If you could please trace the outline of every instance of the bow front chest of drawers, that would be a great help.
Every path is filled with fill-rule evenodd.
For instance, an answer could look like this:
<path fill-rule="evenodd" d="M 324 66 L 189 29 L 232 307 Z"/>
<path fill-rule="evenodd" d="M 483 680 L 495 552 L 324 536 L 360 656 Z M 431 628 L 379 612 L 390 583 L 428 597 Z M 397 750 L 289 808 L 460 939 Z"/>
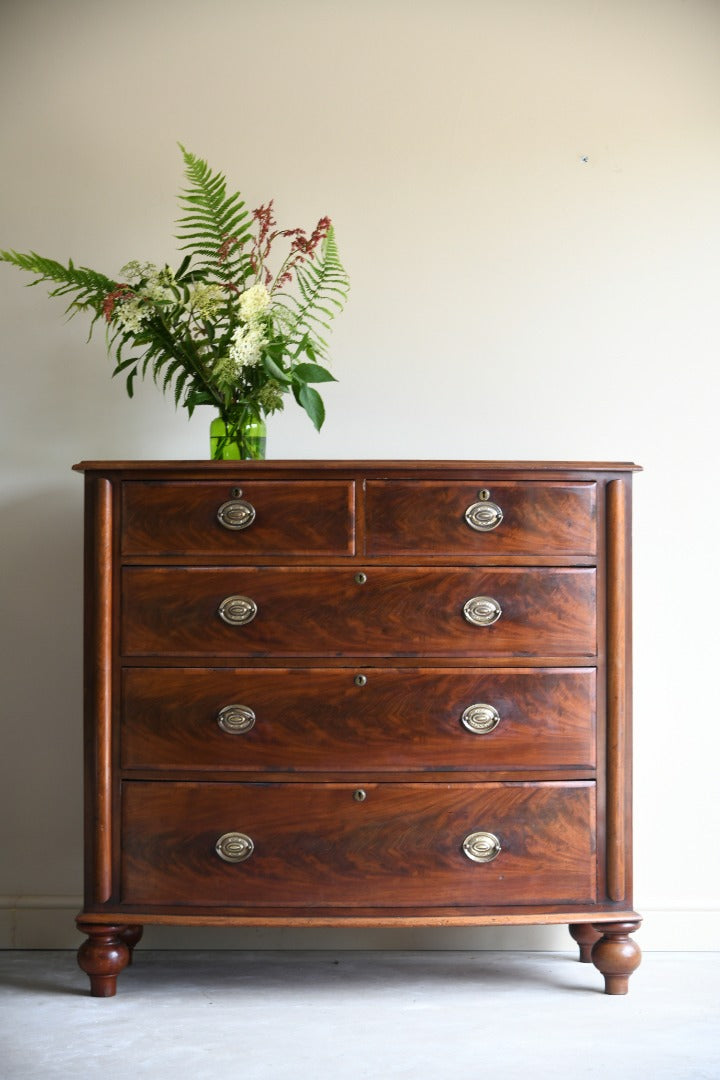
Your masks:
<path fill-rule="evenodd" d="M 88 462 L 78 465 L 86 484 L 86 617 L 85 698 L 86 878 L 79 961 L 96 996 L 111 996 L 144 925 L 423 926 L 564 923 L 604 977 L 607 993 L 622 994 L 641 954 L 629 935 L 640 923 L 631 898 L 630 763 L 630 493 L 633 465 L 576 463 L 274 462 Z"/>

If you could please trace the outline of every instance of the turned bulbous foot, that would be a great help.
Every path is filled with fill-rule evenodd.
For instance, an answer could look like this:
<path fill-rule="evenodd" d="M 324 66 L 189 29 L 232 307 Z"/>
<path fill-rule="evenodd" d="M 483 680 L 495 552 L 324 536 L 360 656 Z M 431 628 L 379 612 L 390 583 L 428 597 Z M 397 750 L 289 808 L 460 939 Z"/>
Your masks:
<path fill-rule="evenodd" d="M 88 939 L 80 946 L 77 957 L 79 966 L 90 978 L 91 996 L 102 997 L 115 996 L 117 977 L 130 961 L 130 949 L 122 937 L 122 931 L 127 928 L 115 925 L 100 925 L 78 922 L 78 929 L 88 935 Z"/>
<path fill-rule="evenodd" d="M 629 976 L 634 972 L 641 962 L 641 951 L 638 945 L 629 935 L 639 928 L 640 922 L 621 922 L 612 924 L 593 924 L 595 930 L 599 931 L 602 935 L 592 948 L 591 959 L 596 968 L 603 974 L 605 982 L 605 993 L 611 995 L 623 995 L 627 993 Z"/>
<path fill-rule="evenodd" d="M 142 937 L 144 927 L 141 925 L 129 925 L 119 928 L 118 936 L 128 946 L 129 954 L 128 965 L 133 964 L 133 955 L 134 949 Z"/>
<path fill-rule="evenodd" d="M 592 948 L 597 941 L 601 938 L 602 934 L 592 926 L 592 924 L 587 923 L 585 924 L 573 924 L 569 925 L 569 930 L 570 934 L 579 947 L 579 961 L 585 963 L 590 963 Z"/>

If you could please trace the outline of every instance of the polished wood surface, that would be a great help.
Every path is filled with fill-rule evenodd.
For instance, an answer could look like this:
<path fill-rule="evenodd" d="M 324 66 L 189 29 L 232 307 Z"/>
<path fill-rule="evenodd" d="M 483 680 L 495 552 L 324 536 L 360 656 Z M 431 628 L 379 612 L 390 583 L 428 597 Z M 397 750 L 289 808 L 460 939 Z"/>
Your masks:
<path fill-rule="evenodd" d="M 237 486 L 226 481 L 198 482 L 128 482 L 122 486 L 122 550 L 125 555 L 169 554 L 196 555 L 221 555 L 243 558 L 272 555 L 348 555 L 354 552 L 354 483 L 346 481 L 310 481 L 244 481 L 239 496 Z M 232 499 L 248 502 L 255 511 L 255 520 L 247 527 L 239 530 L 227 529 L 218 520 L 218 509 Z"/>
<path fill-rule="evenodd" d="M 200 477 L 229 475 L 237 478 L 249 476 L 286 474 L 295 478 L 326 476 L 336 474 L 370 476 L 396 475 L 416 478 L 428 475 L 447 477 L 499 473 L 504 475 L 521 473 L 545 479 L 551 474 L 557 474 L 562 478 L 576 479 L 581 474 L 618 473 L 641 471 L 641 466 L 631 462 L 479 460 L 401 459 L 338 459 L 334 460 L 302 459 L 282 459 L 255 461 L 213 461 L 205 459 L 185 460 L 83 460 L 72 467 L 76 471 L 118 476 L 126 478 L 164 474 L 164 478 L 172 480 L 190 474 Z"/>
<path fill-rule="evenodd" d="M 112 860 L 111 845 L 112 823 L 112 660 L 113 624 L 112 579 L 110 571 L 114 532 L 112 486 L 108 480 L 100 479 L 94 493 L 94 527 L 92 552 L 94 556 L 90 569 L 93 585 L 92 595 L 94 602 L 89 609 L 94 644 L 97 651 L 93 661 L 92 681 L 86 692 L 91 698 L 89 706 L 95 725 L 93 729 L 95 754 L 91 766 L 90 781 L 95 789 L 96 813 L 93 830 L 94 864 L 94 900 L 101 902 L 110 899 L 112 888 Z"/>
<path fill-rule="evenodd" d="M 629 595 L 627 559 L 628 532 L 625 484 L 621 480 L 611 480 L 607 490 L 607 510 L 608 536 L 607 553 L 609 582 L 607 611 L 608 645 L 607 758 L 607 821 L 608 855 L 607 865 L 608 893 L 613 900 L 622 901 L 626 891 L 626 808 L 629 798 L 626 770 L 627 749 L 624 744 L 628 736 L 626 721 L 629 708 L 626 675 L 628 664 L 628 636 L 626 599 Z"/>
<path fill-rule="evenodd" d="M 123 788 L 122 899 L 129 903 L 154 904 L 174 903 L 181 895 L 186 905 L 252 905 L 272 901 L 284 906 L 423 906 L 541 902 L 588 903 L 596 898 L 594 863 L 594 786 L 590 784 L 360 784 L 244 784 L 127 782 Z M 464 837 L 478 829 L 496 834 L 503 850 L 491 863 L 471 863 L 461 850 Z M 217 838 L 233 830 L 251 836 L 256 849 L 244 863 L 227 864 L 214 851 Z M 359 789 L 367 796 L 361 803 L 353 797 Z"/>
<path fill-rule="evenodd" d="M 308 567 L 223 569 L 126 567 L 123 572 L 121 648 L 126 656 L 154 655 L 275 656 L 331 655 L 364 656 L 440 655 L 593 657 L 596 653 L 595 572 L 592 568 L 526 569 L 388 568 L 367 566 L 367 582 L 358 585 L 353 569 Z M 217 615 L 221 601 L 231 595 L 247 596 L 257 604 L 258 614 L 247 626 L 229 626 Z M 470 625 L 463 616 L 464 604 L 478 594 L 495 598 L 503 610 L 498 622 L 489 626 Z"/>
<path fill-rule="evenodd" d="M 368 555 L 404 554 L 458 554 L 553 555 L 594 554 L 596 550 L 597 487 L 594 483 L 572 484 L 548 483 L 539 488 L 535 482 L 516 483 L 496 479 L 489 487 L 480 472 L 473 482 L 401 481 L 368 481 L 366 495 Z M 465 511 L 477 503 L 481 492 L 503 512 L 502 522 L 489 532 L 476 531 L 465 520 Z"/>
<path fill-rule="evenodd" d="M 242 771 L 289 771 L 426 770 L 475 770 L 531 768 L 595 768 L 595 669 L 521 670 L 341 668 L 265 669 L 125 668 L 122 689 L 121 763 L 124 769 L 222 769 Z M 256 718 L 253 729 L 241 734 L 228 733 L 217 724 L 219 711 L 232 703 L 252 708 Z M 501 719 L 490 733 L 474 733 L 462 724 L 463 711 L 479 702 L 493 706 Z"/>
<path fill-rule="evenodd" d="M 76 467 L 86 473 L 86 891 L 79 924 L 89 937 L 78 958 L 97 996 L 111 995 L 144 925 L 426 926 L 567 923 L 587 960 L 589 951 L 611 994 L 623 993 L 640 953 L 629 936 L 640 922 L 632 906 L 630 728 L 630 462 L 85 462 Z M 471 530 L 463 516 L 481 492 L 503 509 L 503 521 L 487 534 Z M 256 849 L 244 863 L 225 864 L 214 851 L 218 836 L 235 830 L 252 836 Z M 462 851 L 463 838 L 475 831 L 494 832 L 502 849 L 491 863 L 472 863 Z M 246 626 L 227 626 L 217 614 L 220 602 L 233 594 L 253 598 L 258 615 Z M 251 527 L 227 530 L 216 519 L 222 501 L 242 497 L 257 511 Z M 475 595 L 495 597 L 503 614 L 492 626 L 471 626 L 462 606 Z M 496 707 L 501 721 L 489 734 L 472 733 L 461 723 L 464 710 L 475 703 Z M 222 731 L 217 714 L 228 704 L 253 709 L 254 725 L 242 734 Z"/>
<path fill-rule="evenodd" d="M 639 928 L 640 920 L 635 920 L 612 924 L 594 923 L 592 928 L 602 935 L 592 948 L 591 956 L 593 964 L 604 976 L 606 993 L 612 995 L 627 995 L 629 977 L 641 962 L 641 951 L 638 944 L 629 936 Z"/>

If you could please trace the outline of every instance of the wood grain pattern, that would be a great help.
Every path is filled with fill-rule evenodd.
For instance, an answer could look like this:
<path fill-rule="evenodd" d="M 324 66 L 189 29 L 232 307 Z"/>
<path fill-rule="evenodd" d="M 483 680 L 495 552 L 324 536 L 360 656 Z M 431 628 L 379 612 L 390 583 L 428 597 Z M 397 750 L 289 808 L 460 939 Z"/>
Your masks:
<path fill-rule="evenodd" d="M 595 767 L 595 673 L 594 669 L 513 671 L 486 669 L 407 670 L 362 668 L 367 685 L 357 686 L 354 679 L 360 669 L 195 669 L 129 668 L 123 673 L 121 747 L 123 768 L 216 769 L 251 771 L 464 770 L 503 768 Z M 493 704 L 501 716 L 499 727 L 487 734 L 472 734 L 460 723 L 464 709 L 475 703 Z M 229 704 L 243 704 L 253 709 L 257 720 L 251 731 L 240 735 L 225 733 L 216 723 L 219 710 Z"/>
<path fill-rule="evenodd" d="M 126 782 L 123 786 L 123 839 L 122 898 L 127 903 L 204 905 L 273 903 L 279 905 L 361 905 L 421 906 L 539 902 L 587 903 L 595 899 L 594 784 L 403 784 L 362 785 L 359 777 L 357 784 L 242 784 Z M 462 852 L 462 839 L 475 829 L 495 832 L 503 849 L 491 864 L 472 863 Z M 213 851 L 219 835 L 236 830 L 252 837 L 256 850 L 245 863 L 225 864 Z M 355 802 L 353 791 L 366 786 L 367 800 Z"/>
<path fill-rule="evenodd" d="M 122 648 L 126 656 L 155 655 L 278 656 L 329 655 L 367 656 L 438 655 L 593 657 L 596 652 L 595 569 L 550 569 L 368 568 L 366 584 L 358 585 L 352 570 L 315 568 L 229 569 L 125 567 L 123 574 Z M 259 607 L 255 620 L 246 626 L 226 626 L 216 613 L 222 599 L 233 593 L 251 597 Z M 473 627 L 463 617 L 463 604 L 475 595 L 492 595 L 502 606 L 502 616 L 493 626 Z"/>
<path fill-rule="evenodd" d="M 236 484 L 228 480 L 202 483 L 163 481 L 126 482 L 122 486 L 122 550 L 125 555 L 167 554 L 200 555 L 224 555 L 238 559 L 255 558 L 259 555 L 351 555 L 354 550 L 354 485 L 347 481 L 243 481 Z M 228 530 L 217 520 L 217 511 L 222 504 L 233 498 L 233 492 L 239 485 L 243 498 L 255 508 L 256 516 L 252 524 L 243 530 Z"/>
<path fill-rule="evenodd" d="M 264 926 L 424 926 L 571 923 L 586 955 L 594 925 L 604 933 L 596 956 L 611 993 L 623 992 L 639 954 L 628 936 L 640 920 L 632 908 L 630 809 L 630 484 L 632 463 L 359 461 L 182 462 L 85 462 L 76 467 L 86 473 L 86 894 L 78 924 L 91 940 L 80 951 L 95 994 L 109 994 L 145 923 Z M 471 531 L 463 516 L 484 487 L 503 510 L 503 523 L 489 534 Z M 217 508 L 237 489 L 257 509 L 250 529 L 234 533 L 217 523 Z M 231 830 L 251 834 L 256 848 L 246 863 L 225 864 L 214 851 L 218 836 Z M 475 830 L 495 832 L 503 849 L 492 863 L 474 864 L 462 852 L 462 839 Z M 243 628 L 220 621 L 219 603 L 234 593 L 251 597 L 259 605 L 256 619 Z M 492 596 L 502 606 L 501 620 L 488 628 L 469 625 L 462 605 L 473 596 Z M 217 725 L 218 710 L 233 703 L 252 707 L 257 720 L 248 734 L 231 736 Z M 488 735 L 471 734 L 460 723 L 464 708 L 480 703 L 497 707 L 501 724 Z"/>
<path fill-rule="evenodd" d="M 596 550 L 597 485 L 593 483 L 510 482 L 493 478 L 492 482 L 480 471 L 475 478 L 462 483 L 427 481 L 368 481 L 366 495 L 368 540 L 367 549 L 369 555 L 409 554 L 520 555 L 593 555 Z M 478 532 L 468 525 L 464 516 L 467 509 L 478 501 L 478 491 L 489 490 L 489 497 L 503 512 L 503 522 L 490 532 Z"/>

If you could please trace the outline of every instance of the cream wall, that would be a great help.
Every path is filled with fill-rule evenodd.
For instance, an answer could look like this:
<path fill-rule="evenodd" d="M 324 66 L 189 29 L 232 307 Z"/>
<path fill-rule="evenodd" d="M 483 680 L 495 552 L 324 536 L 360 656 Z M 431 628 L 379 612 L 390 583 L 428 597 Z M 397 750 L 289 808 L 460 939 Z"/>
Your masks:
<path fill-rule="evenodd" d="M 174 260 L 172 233 L 181 174 L 177 139 L 227 173 L 254 206 L 274 195 L 282 224 L 308 224 L 330 212 L 352 280 L 351 301 L 332 338 L 338 384 L 327 391 L 328 421 L 320 437 L 297 410 L 270 421 L 271 457 L 400 457 L 634 459 L 646 467 L 636 482 L 636 903 L 648 920 L 639 940 L 648 948 L 720 946 L 719 801 L 713 763 L 718 758 L 717 648 L 719 501 L 716 486 L 720 144 L 720 4 L 702 0 L 447 0 L 443 3 L 190 0 L 7 0 L 0 11 L 1 247 L 37 251 L 115 273 L 129 257 Z M 24 287 L 20 273 L 0 265 L 2 396 L 2 619 L 0 945 L 65 946 L 77 941 L 71 922 L 81 894 L 81 481 L 68 467 L 81 458 L 205 457 L 207 417 L 202 411 L 190 423 L 150 385 L 130 403 L 110 376 L 101 336 L 86 347 L 84 323 L 63 324 L 61 303 Z M 525 931 L 337 934 L 148 932 L 155 944 L 507 946 L 566 947 L 565 931 L 536 928 Z"/>

